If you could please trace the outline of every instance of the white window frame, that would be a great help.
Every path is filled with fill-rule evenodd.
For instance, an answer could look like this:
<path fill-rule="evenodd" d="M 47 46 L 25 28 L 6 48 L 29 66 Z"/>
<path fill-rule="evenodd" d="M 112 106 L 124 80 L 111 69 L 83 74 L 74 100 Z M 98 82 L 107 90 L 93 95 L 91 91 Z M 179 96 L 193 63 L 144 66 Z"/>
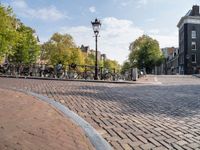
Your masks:
<path fill-rule="evenodd" d="M 192 45 L 192 50 L 196 50 L 197 48 L 196 42 L 193 41 L 191 47 Z M 195 45 L 195 49 L 193 49 L 193 45 Z"/>
<path fill-rule="evenodd" d="M 196 30 L 192 30 L 191 35 L 192 39 L 196 39 L 197 38 L 197 34 Z"/>
<path fill-rule="evenodd" d="M 192 55 L 194 55 L 195 57 L 195 61 L 190 60 L 193 62 L 191 63 L 196 63 L 196 58 L 196 54 L 192 54 L 191 57 L 192 60 Z"/>

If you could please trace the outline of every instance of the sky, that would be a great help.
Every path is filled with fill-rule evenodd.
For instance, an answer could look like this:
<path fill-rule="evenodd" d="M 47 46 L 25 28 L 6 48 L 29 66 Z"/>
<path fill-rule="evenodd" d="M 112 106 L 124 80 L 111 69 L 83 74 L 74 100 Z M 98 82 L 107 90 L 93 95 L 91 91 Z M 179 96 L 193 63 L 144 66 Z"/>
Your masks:
<path fill-rule="evenodd" d="M 67 33 L 72 35 L 77 46 L 85 45 L 86 46 L 90 46 L 91 49 L 95 49 L 95 41 L 91 23 L 96 18 L 100 19 L 102 24 L 100 31 L 100 36 L 98 39 L 98 49 L 101 53 L 105 53 L 108 58 L 117 60 L 119 63 L 123 63 L 128 58 L 129 50 L 129 45 L 140 36 L 146 34 L 159 41 L 160 46 L 161 48 L 168 47 L 178 47 L 178 31 L 177 24 L 181 17 L 185 15 L 195 4 L 200 5 L 200 0 L 0 0 L 1 4 L 8 5 L 12 7 L 17 17 L 25 24 L 35 29 L 41 43 L 48 41 L 53 34 L 53 33 L 58 32 L 63 34 Z"/>

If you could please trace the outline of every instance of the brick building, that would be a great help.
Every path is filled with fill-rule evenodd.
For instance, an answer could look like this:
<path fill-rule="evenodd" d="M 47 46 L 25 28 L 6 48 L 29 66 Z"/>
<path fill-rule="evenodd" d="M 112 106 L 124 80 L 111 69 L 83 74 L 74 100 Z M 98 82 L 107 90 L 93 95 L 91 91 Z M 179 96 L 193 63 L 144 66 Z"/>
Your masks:
<path fill-rule="evenodd" d="M 179 29 L 179 64 L 180 74 L 189 74 L 200 73 L 200 16 L 199 7 L 198 5 L 194 5 L 192 9 L 186 15 L 181 18 L 177 26 Z"/>

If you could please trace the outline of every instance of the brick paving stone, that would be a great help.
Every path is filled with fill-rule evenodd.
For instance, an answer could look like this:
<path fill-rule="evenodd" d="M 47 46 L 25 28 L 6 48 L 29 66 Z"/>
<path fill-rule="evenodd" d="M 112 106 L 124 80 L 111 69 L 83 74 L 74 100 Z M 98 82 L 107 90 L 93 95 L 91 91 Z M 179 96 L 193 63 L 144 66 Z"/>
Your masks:
<path fill-rule="evenodd" d="M 122 146 L 117 142 L 111 142 L 111 145 L 114 149 L 123 150 Z"/>
<path fill-rule="evenodd" d="M 189 143 L 183 140 L 176 142 L 178 145 L 182 146 L 187 144 Z"/>
<path fill-rule="evenodd" d="M 140 141 L 144 143 L 148 143 L 148 140 L 146 139 L 142 136 L 136 136 Z"/>
<path fill-rule="evenodd" d="M 155 135 L 150 133 L 148 134 L 147 134 L 142 135 L 146 138 L 150 138 L 155 137 Z"/>
<path fill-rule="evenodd" d="M 195 149 L 196 148 L 200 148 L 200 144 L 196 143 L 191 143 L 187 145 L 189 147 Z"/>
<path fill-rule="evenodd" d="M 161 146 L 161 144 L 159 142 L 152 138 L 148 138 L 148 141 L 157 146 Z"/>
<path fill-rule="evenodd" d="M 177 150 L 185 150 L 183 148 L 175 143 L 170 144 L 173 145 L 171 146 Z"/>
<path fill-rule="evenodd" d="M 153 137 L 158 141 L 161 141 L 166 139 L 166 137 L 162 136 L 155 136 L 157 137 Z"/>
<path fill-rule="evenodd" d="M 137 141 L 137 139 L 133 134 L 129 133 L 128 132 L 127 137 L 132 141 Z"/>
<path fill-rule="evenodd" d="M 156 146 L 150 143 L 148 143 L 140 146 L 142 149 L 147 150 L 151 149 L 155 147 Z"/>
<path fill-rule="evenodd" d="M 176 139 L 172 138 L 168 139 L 165 140 L 165 141 L 170 144 L 171 143 L 173 143 L 177 141 Z"/>
<path fill-rule="evenodd" d="M 127 144 L 122 144 L 122 147 L 126 150 L 132 150 L 131 146 L 130 145 L 126 143 Z"/>
<path fill-rule="evenodd" d="M 152 149 L 153 150 L 167 150 L 165 147 L 161 146 L 157 147 Z"/>
<path fill-rule="evenodd" d="M 47 80 L 15 79 L 0 78 L 0 87 L 22 89 L 27 90 L 50 97 L 63 104 L 86 120 L 107 140 L 117 149 L 123 149 L 122 145 L 128 144 L 133 149 L 145 144 L 153 144 L 157 148 L 162 148 L 174 149 L 180 147 L 184 149 L 195 149 L 200 140 L 200 127 L 199 123 L 200 117 L 200 79 L 189 76 L 156 76 L 157 80 L 162 83 L 161 85 L 141 84 L 110 84 L 106 83 L 84 82 L 58 81 Z"/>
<path fill-rule="evenodd" d="M 200 136 L 195 136 L 197 137 L 193 137 L 196 139 L 200 141 Z"/>
<path fill-rule="evenodd" d="M 138 147 L 133 147 L 133 150 L 142 150 L 142 148 Z"/>
<path fill-rule="evenodd" d="M 186 150 L 194 150 L 194 149 L 189 147 L 185 145 L 183 146 L 182 147 Z"/>
<path fill-rule="evenodd" d="M 169 144 L 163 141 L 160 141 L 160 142 L 165 148 L 169 149 L 173 149 L 174 148 L 170 145 L 172 144 Z"/>
<path fill-rule="evenodd" d="M 181 139 L 185 141 L 189 143 L 190 143 L 194 142 L 190 139 L 185 137 Z"/>
<path fill-rule="evenodd" d="M 141 141 L 136 141 L 129 143 L 131 147 L 137 147 L 143 144 Z"/>
<path fill-rule="evenodd" d="M 185 137 L 190 138 L 194 136 L 195 135 L 189 134 L 184 134 Z"/>

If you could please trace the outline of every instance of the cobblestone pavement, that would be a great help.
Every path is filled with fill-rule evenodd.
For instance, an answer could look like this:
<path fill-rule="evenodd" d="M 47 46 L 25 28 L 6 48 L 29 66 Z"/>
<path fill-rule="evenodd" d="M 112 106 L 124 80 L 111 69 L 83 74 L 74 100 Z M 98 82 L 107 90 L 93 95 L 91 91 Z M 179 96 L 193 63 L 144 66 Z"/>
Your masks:
<path fill-rule="evenodd" d="M 118 84 L 96 83 L 60 81 L 40 80 L 12 79 L 0 78 L 0 86 L 5 87 L 15 87 L 19 89 L 31 90 L 32 91 L 47 96 L 56 100 L 65 105 L 89 122 L 115 149 L 162 149 L 160 150 L 169 149 L 188 149 L 200 149 L 200 78 L 194 78 L 190 76 L 183 78 L 184 77 L 168 76 L 170 77 L 162 76 L 155 78 L 158 82 L 164 83 L 160 85 L 130 84 Z"/>

